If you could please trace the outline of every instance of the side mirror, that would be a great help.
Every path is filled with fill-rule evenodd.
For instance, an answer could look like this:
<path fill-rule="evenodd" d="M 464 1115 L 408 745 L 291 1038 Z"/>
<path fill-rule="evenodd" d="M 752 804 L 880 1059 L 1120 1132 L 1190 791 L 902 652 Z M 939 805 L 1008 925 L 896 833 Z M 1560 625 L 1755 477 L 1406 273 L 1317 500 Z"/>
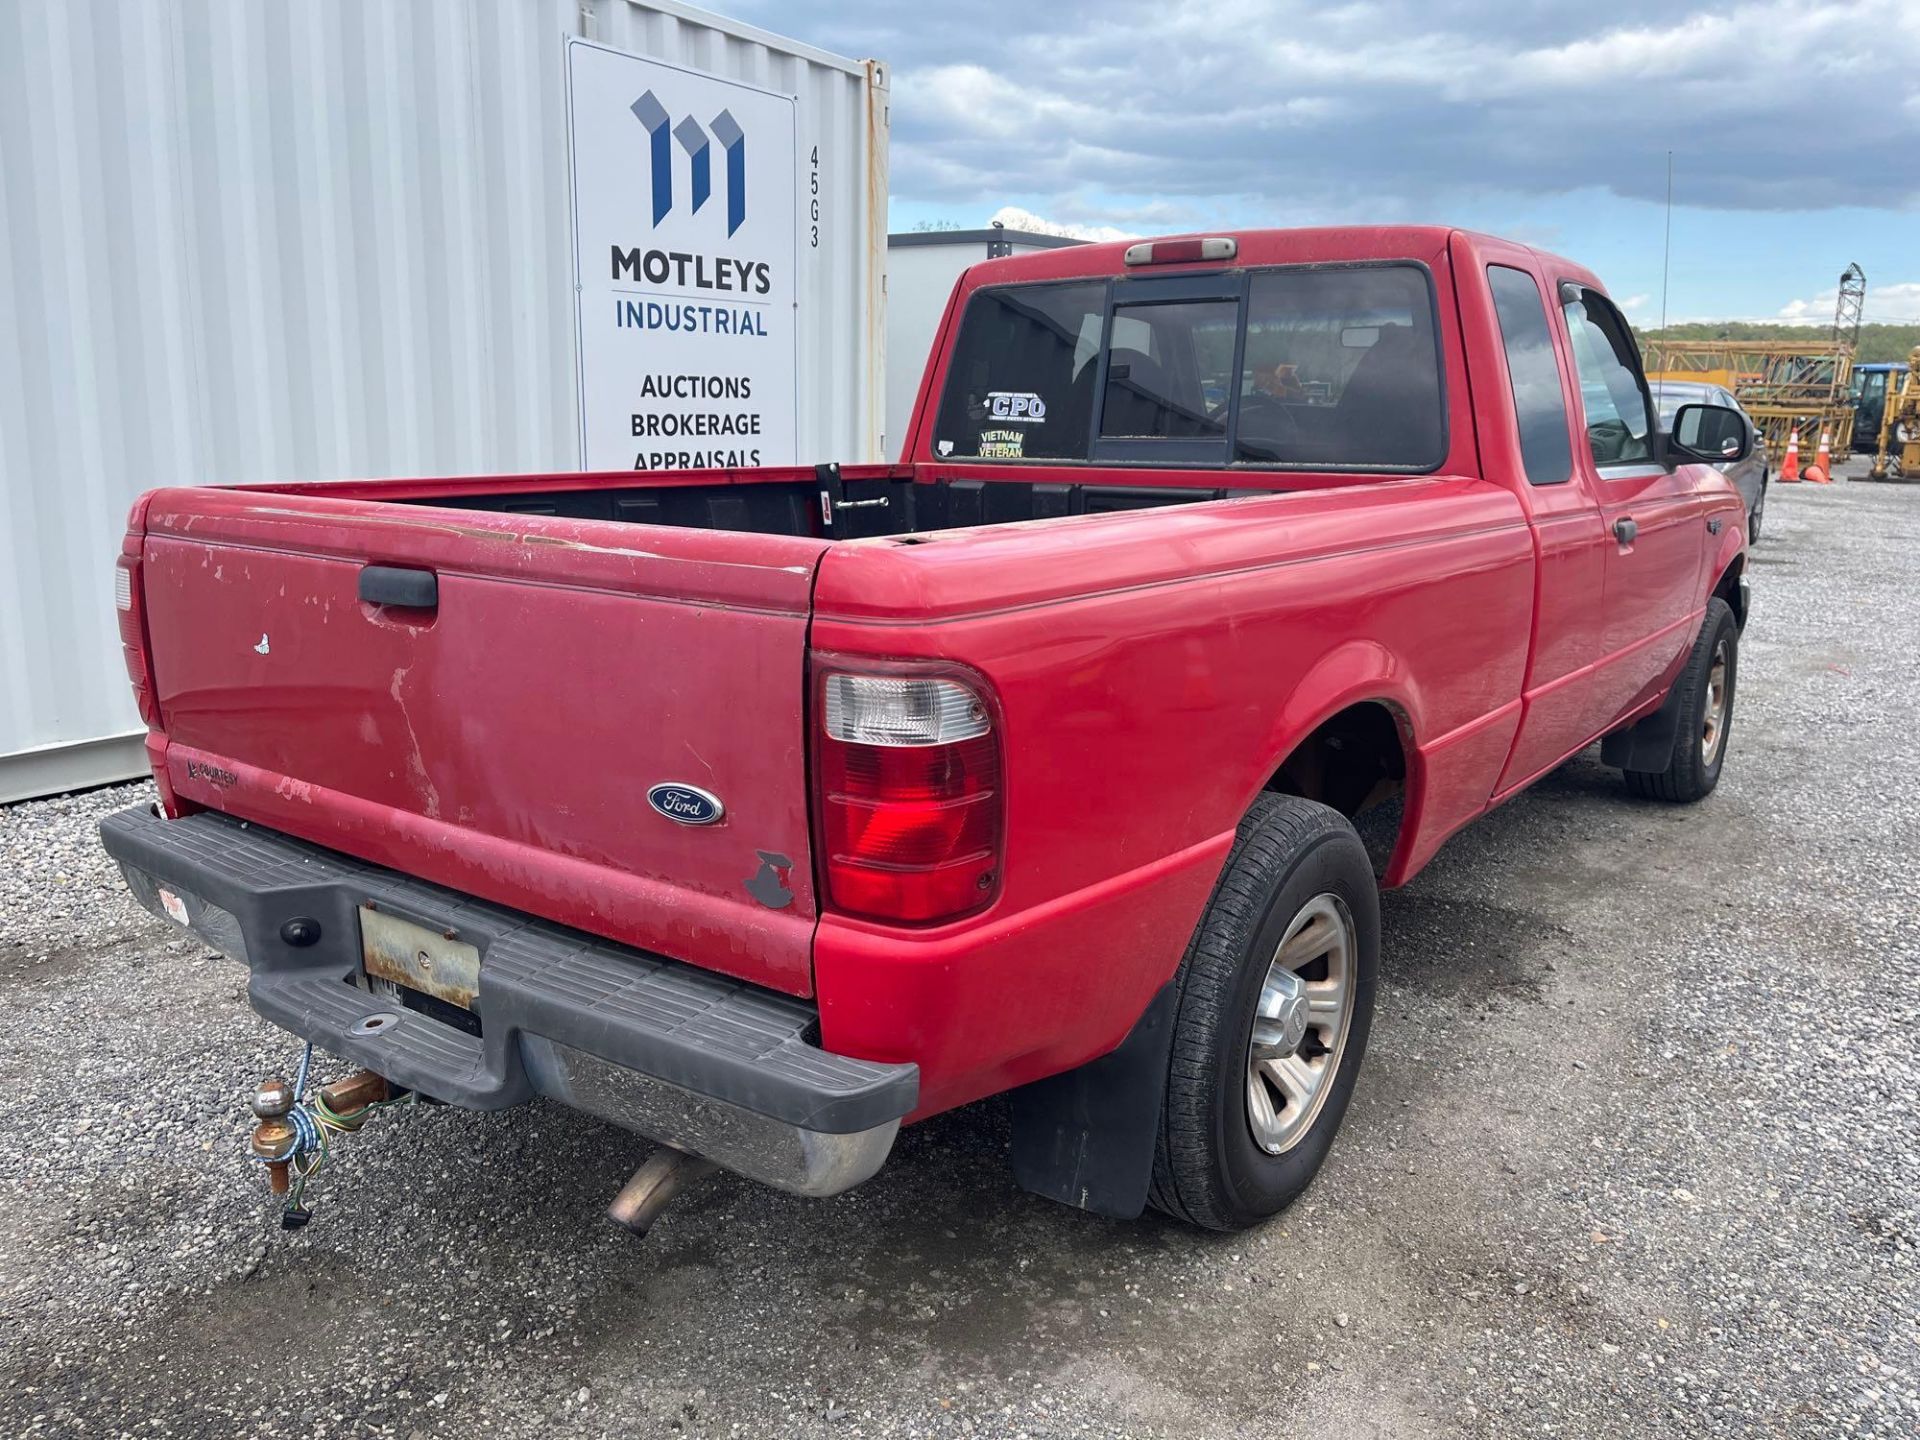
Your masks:
<path fill-rule="evenodd" d="M 1729 407 L 1706 404 L 1686 404 L 1678 408 L 1670 434 L 1666 438 L 1666 450 L 1671 461 L 1723 465 L 1737 462 L 1747 457 L 1752 447 L 1752 432 L 1740 412 Z"/>

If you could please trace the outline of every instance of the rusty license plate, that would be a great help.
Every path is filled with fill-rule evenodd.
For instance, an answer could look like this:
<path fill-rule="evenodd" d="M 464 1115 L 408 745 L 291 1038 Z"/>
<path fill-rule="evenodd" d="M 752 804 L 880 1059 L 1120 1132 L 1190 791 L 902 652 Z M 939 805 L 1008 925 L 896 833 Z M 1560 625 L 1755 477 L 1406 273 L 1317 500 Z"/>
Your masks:
<path fill-rule="evenodd" d="M 479 951 L 472 945 L 364 904 L 360 909 L 363 961 L 367 975 L 422 992 L 462 1008 L 471 1009 L 477 996 L 480 966 Z"/>

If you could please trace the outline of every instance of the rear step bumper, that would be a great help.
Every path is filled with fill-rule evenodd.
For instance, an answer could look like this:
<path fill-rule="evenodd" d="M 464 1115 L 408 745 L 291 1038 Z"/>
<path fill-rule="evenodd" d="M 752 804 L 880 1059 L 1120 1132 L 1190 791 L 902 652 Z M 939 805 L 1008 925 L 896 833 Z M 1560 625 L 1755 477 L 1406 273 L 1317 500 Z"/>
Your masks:
<path fill-rule="evenodd" d="M 497 1110 L 542 1094 L 786 1191 L 819 1196 L 847 1190 L 878 1171 L 918 1094 L 918 1066 L 870 1062 L 828 1053 L 813 1042 L 818 1016 L 809 1003 L 546 922 L 332 852 L 214 811 L 170 821 L 140 806 L 108 816 L 101 837 L 141 904 L 249 968 L 249 1002 L 263 1018 L 424 1095 L 469 1108 Z M 363 906 L 478 950 L 477 1035 L 408 1004 L 409 992 L 373 993 L 363 968 L 361 922 Z M 282 932 L 295 918 L 318 923 L 317 939 L 293 927 L 294 944 Z"/>

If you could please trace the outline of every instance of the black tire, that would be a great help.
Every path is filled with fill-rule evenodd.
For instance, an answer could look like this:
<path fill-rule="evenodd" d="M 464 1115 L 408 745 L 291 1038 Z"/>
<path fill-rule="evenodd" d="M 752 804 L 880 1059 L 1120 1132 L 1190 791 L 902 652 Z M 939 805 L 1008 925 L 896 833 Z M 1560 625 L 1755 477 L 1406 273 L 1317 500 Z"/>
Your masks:
<path fill-rule="evenodd" d="M 1749 517 L 1747 541 L 1749 545 L 1756 543 L 1761 536 L 1767 488 L 1767 477 L 1763 471 L 1759 491 Z"/>
<path fill-rule="evenodd" d="M 1710 599 L 1702 627 L 1675 687 L 1680 719 L 1671 759 L 1663 772 L 1623 770 L 1626 787 L 1636 796 L 1678 803 L 1692 803 L 1705 797 L 1716 788 L 1726 757 L 1737 691 L 1738 629 L 1731 607 L 1717 596 Z M 1724 649 L 1723 706 L 1711 754 L 1707 753 L 1706 737 L 1714 657 Z"/>
<path fill-rule="evenodd" d="M 1232 852 L 1180 967 L 1168 1076 L 1149 1198 L 1156 1210 L 1207 1229 L 1230 1231 L 1253 1225 L 1282 1210 L 1305 1189 L 1324 1161 L 1344 1116 L 1365 1051 L 1377 982 L 1380 908 L 1374 874 L 1356 830 L 1338 811 L 1294 796 L 1262 795 L 1241 822 Z M 1271 1155 L 1256 1142 L 1249 1114 L 1249 1052 L 1256 1013 L 1270 963 L 1295 916 L 1327 894 L 1337 898 L 1351 924 L 1351 1008 L 1337 1052 L 1328 1062 L 1323 1094 L 1303 1133 L 1283 1153 Z M 1311 1042 L 1322 1059 L 1330 1054 L 1315 1031 Z"/>

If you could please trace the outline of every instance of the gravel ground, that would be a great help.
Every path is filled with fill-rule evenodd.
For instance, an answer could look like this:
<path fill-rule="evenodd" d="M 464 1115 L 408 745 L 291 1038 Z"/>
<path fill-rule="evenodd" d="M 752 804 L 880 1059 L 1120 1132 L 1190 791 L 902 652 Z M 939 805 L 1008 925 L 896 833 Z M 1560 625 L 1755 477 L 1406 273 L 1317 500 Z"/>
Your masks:
<path fill-rule="evenodd" d="M 239 973 L 133 907 L 95 845 L 94 821 L 147 793 L 131 786 L 0 811 L 0 1181 L 0 1432 L 22 1435 L 1287 1435 L 1913 1435 L 1920 1432 L 1920 985 L 1920 752 L 1912 716 L 1920 705 L 1920 488 L 1855 485 L 1777 489 L 1770 503 L 1727 774 L 1716 796 L 1692 811 L 1633 802 L 1590 754 L 1456 839 L 1410 889 L 1386 898 L 1383 994 L 1366 1073 L 1333 1160 L 1302 1204 L 1257 1232 L 1222 1239 L 1161 1222 L 1103 1223 L 1018 1193 L 1004 1167 L 1005 1106 L 988 1103 L 911 1130 L 879 1178 L 839 1200 L 806 1203 L 724 1177 L 683 1198 L 643 1245 L 610 1227 L 601 1210 L 644 1148 L 625 1134 L 544 1105 L 499 1116 L 405 1110 L 354 1138 L 317 1186 L 314 1224 L 283 1234 L 242 1151 L 251 1080 L 292 1064 L 296 1047 L 248 1011 Z"/>

